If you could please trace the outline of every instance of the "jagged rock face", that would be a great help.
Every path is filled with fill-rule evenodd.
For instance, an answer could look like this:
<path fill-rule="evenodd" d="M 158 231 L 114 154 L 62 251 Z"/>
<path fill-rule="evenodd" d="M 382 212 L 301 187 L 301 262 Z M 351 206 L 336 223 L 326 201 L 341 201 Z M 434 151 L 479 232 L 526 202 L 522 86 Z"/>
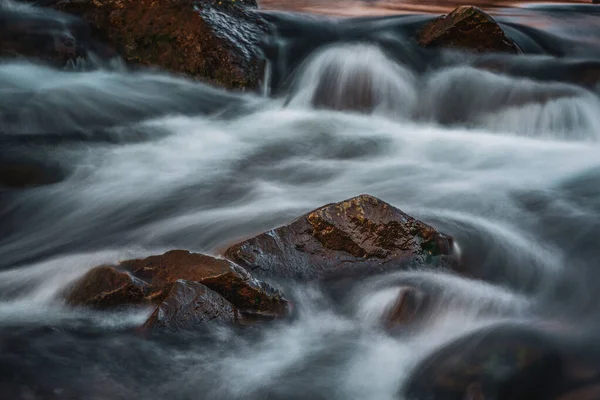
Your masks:
<path fill-rule="evenodd" d="M 278 290 L 266 283 L 256 280 L 244 269 L 227 260 L 218 259 L 205 255 L 179 250 L 174 250 L 161 255 L 140 259 L 124 261 L 117 266 L 102 266 L 94 268 L 72 286 L 67 295 L 67 302 L 72 305 L 92 306 L 99 308 L 113 308 L 118 306 L 136 304 L 161 304 L 170 294 L 175 283 L 181 279 L 191 282 L 201 283 L 229 301 L 250 321 L 253 317 L 275 318 L 285 316 L 288 312 L 289 303 Z"/>
<path fill-rule="evenodd" d="M 143 325 L 143 329 L 163 330 L 174 331 L 194 329 L 205 323 L 226 323 L 233 324 L 240 318 L 238 312 L 233 305 L 220 295 L 200 283 L 182 280 L 177 280 L 172 287 L 167 296 Z"/>
<path fill-rule="evenodd" d="M 342 275 L 363 275 L 402 268 L 412 262 L 423 263 L 439 260 L 438 256 L 451 254 L 453 245 L 452 238 L 409 216 L 398 209 L 372 196 L 362 195 L 351 199 L 319 208 L 305 215 L 288 225 L 267 232 L 230 247 L 225 253 L 226 257 L 241 265 L 259 277 L 282 277 L 300 279 L 326 278 Z"/>
<path fill-rule="evenodd" d="M 521 52 L 515 42 L 507 36 L 493 18 L 477 7 L 469 6 L 460 6 L 451 13 L 435 20 L 426 25 L 418 34 L 417 40 L 420 45 L 427 47 L 459 48 L 477 52 L 499 52 L 516 54 Z"/>
<path fill-rule="evenodd" d="M 128 63 L 144 66 L 153 66 L 200 79 L 231 89 L 256 89 L 262 77 L 263 65 L 255 46 L 266 28 L 266 23 L 243 2 L 237 4 L 228 0 L 223 2 L 205 2 L 158 0 L 86 0 L 78 1 L 59 2 L 54 7 L 62 11 L 80 16 L 91 26 L 93 35 L 113 47 Z"/>
<path fill-rule="evenodd" d="M 112 308 L 121 306 L 141 304 L 146 301 L 145 297 L 149 290 L 149 286 L 131 275 L 112 266 L 100 266 L 91 270 L 80 279 L 71 289 L 68 294 L 66 300 L 68 304 L 78 306 L 85 306 L 95 308 Z"/>

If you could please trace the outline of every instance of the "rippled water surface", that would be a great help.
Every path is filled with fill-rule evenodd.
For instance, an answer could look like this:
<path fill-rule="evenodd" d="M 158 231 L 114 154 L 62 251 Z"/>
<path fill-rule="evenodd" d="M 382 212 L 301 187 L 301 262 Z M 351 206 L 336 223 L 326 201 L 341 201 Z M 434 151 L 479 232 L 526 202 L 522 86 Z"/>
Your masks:
<path fill-rule="evenodd" d="M 268 13 L 275 28 L 269 55 L 268 95 L 230 93 L 177 77 L 116 67 L 77 71 L 51 69 L 25 61 L 6 61 L 0 64 L 0 156 L 4 161 L 35 162 L 57 173 L 59 183 L 25 189 L 0 188 L 0 397 L 8 399 L 401 399 L 401 387 L 417 363 L 439 347 L 474 330 L 501 322 L 534 326 L 542 321 L 563 323 L 581 335 L 578 344 L 593 353 L 597 347 L 598 273 L 600 222 L 600 108 L 598 85 L 576 82 L 571 67 L 580 63 L 600 63 L 599 18 L 589 6 L 531 6 L 526 12 L 498 11 L 500 18 L 526 55 L 488 58 L 417 49 L 408 34 L 431 17 L 411 15 L 379 19 L 339 20 L 304 15 Z M 95 265 L 182 248 L 215 255 L 237 240 L 288 222 L 310 209 L 364 193 L 372 194 L 455 237 L 463 262 L 475 271 L 472 279 L 424 269 L 335 286 L 279 282 L 298 309 L 295 319 L 250 329 L 208 328 L 204 332 L 143 336 L 135 331 L 152 310 L 106 313 L 69 309 L 61 301 L 64 288 Z M 433 289 L 443 304 L 417 328 L 397 336 L 385 332 L 379 318 L 398 293 L 389 282 L 408 282 Z M 512 66 L 509 74 L 475 66 L 490 60 Z M 577 29 L 557 21 L 583 20 Z M 30 7 L 21 7 L 19 13 L 34 13 Z"/>

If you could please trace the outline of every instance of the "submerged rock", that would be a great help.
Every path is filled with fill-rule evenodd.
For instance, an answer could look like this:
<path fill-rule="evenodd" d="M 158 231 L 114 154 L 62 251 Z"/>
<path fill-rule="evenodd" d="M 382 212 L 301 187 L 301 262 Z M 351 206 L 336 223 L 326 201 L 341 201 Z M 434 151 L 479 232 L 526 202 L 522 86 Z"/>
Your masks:
<path fill-rule="evenodd" d="M 599 369 L 587 364 L 581 360 L 575 361 L 553 336 L 542 330 L 522 325 L 499 324 L 481 329 L 449 344 L 429 355 L 414 371 L 407 381 L 404 390 L 405 397 L 417 400 L 437 398 L 451 400 L 478 399 L 513 400 L 552 399 L 596 399 L 599 392 L 597 382 Z M 571 394 L 592 393 L 592 397 L 570 397 Z"/>
<path fill-rule="evenodd" d="M 341 275 L 362 275 L 402 268 L 413 262 L 420 264 L 439 259 L 439 256 L 451 254 L 453 245 L 452 238 L 413 218 L 385 202 L 369 195 L 361 195 L 350 199 L 321 207 L 299 218 L 290 224 L 267 232 L 228 248 L 225 253 L 227 257 L 260 277 L 283 277 L 301 279 L 326 278 Z"/>
<path fill-rule="evenodd" d="M 386 328 L 391 329 L 405 326 L 415 321 L 424 315 L 429 304 L 430 300 L 428 295 L 419 289 L 412 287 L 406 286 L 400 288 L 396 299 L 390 307 L 386 311 L 383 316 L 383 321 Z"/>
<path fill-rule="evenodd" d="M 479 8 L 472 6 L 460 6 L 446 16 L 442 16 L 426 25 L 418 34 L 417 40 L 419 44 L 425 47 L 434 47 L 457 48 L 478 52 L 491 52 L 520 53 L 521 51 L 514 41 L 507 36 L 493 18 Z"/>
<path fill-rule="evenodd" d="M 220 295 L 200 283 L 181 280 L 177 280 L 172 287 L 167 296 L 143 325 L 143 329 L 164 329 L 172 331 L 191 329 L 208 322 L 229 323 L 235 323 L 239 318 L 238 312 L 233 305 Z"/>
<path fill-rule="evenodd" d="M 120 306 L 132 305 L 144 303 L 146 294 L 149 289 L 148 285 L 132 276 L 128 273 L 120 270 L 112 266 L 100 266 L 91 270 L 75 283 L 68 293 L 66 299 L 68 304 L 76 306 L 84 306 L 96 308 L 112 308 Z"/>
<path fill-rule="evenodd" d="M 76 1 L 57 2 L 53 8 L 82 17 L 91 27 L 93 36 L 112 46 L 128 63 L 144 66 L 155 66 L 229 88 L 240 89 L 253 89 L 259 86 L 263 65 L 256 46 L 262 34 L 266 29 L 266 24 L 258 14 L 249 9 L 257 4 L 248 1 L 196 2 L 189 0 L 176 1 L 164 0 L 128 0 Z"/>

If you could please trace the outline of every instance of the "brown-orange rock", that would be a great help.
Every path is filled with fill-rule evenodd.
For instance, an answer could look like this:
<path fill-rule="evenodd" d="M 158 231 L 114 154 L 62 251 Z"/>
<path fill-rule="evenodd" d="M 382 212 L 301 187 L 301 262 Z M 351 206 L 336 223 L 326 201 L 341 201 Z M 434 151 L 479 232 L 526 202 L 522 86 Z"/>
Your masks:
<path fill-rule="evenodd" d="M 193 329 L 206 323 L 234 323 L 240 318 L 237 311 L 233 305 L 220 295 L 200 283 L 182 280 L 178 280 L 174 284 L 166 297 L 143 325 L 142 329 L 162 329 L 173 331 Z"/>
<path fill-rule="evenodd" d="M 416 288 L 407 286 L 400 288 L 397 298 L 384 314 L 383 319 L 384 325 L 389 329 L 407 325 L 421 317 L 427 311 L 427 307 L 429 303 L 429 298 L 427 294 Z"/>
<path fill-rule="evenodd" d="M 418 34 L 417 40 L 419 44 L 425 47 L 434 47 L 457 48 L 478 52 L 489 52 L 520 53 L 521 51 L 514 41 L 508 37 L 494 19 L 479 8 L 472 6 L 460 6 L 449 14 L 441 17 L 427 24 Z"/>
<path fill-rule="evenodd" d="M 287 314 L 288 302 L 284 298 L 282 293 L 267 283 L 259 281 L 251 276 L 247 271 L 230 261 L 181 250 L 174 250 L 158 256 L 153 256 L 140 260 L 133 260 L 122 262 L 122 266 L 130 271 L 136 276 L 148 282 L 152 285 L 154 293 L 158 293 L 158 300 L 163 296 L 159 292 L 166 293 L 177 280 L 182 279 L 201 283 L 224 297 L 243 313 L 258 315 L 268 317 L 278 317 Z"/>
<path fill-rule="evenodd" d="M 263 63 L 255 46 L 267 25 L 260 16 L 248 8 L 255 5 L 248 1 L 222 2 L 183 0 L 73 0 L 57 2 L 53 7 L 58 10 L 79 16 L 89 24 L 94 38 L 110 45 L 130 64 L 145 66 L 154 66 L 230 88 L 239 89 L 254 89 L 258 87 L 262 74 Z"/>
<path fill-rule="evenodd" d="M 139 304 L 145 302 L 145 297 L 149 288 L 147 284 L 132 276 L 128 273 L 120 270 L 112 266 L 100 266 L 91 270 L 75 283 L 72 288 L 68 291 L 66 299 L 67 303 L 71 305 L 92 307 L 95 308 L 111 308 L 121 306 Z"/>
<path fill-rule="evenodd" d="M 272 230 L 232 246 L 225 251 L 226 257 L 249 270 L 258 277 L 281 277 L 301 279 L 326 278 L 341 275 L 362 275 L 403 268 L 415 262 L 420 264 L 440 261 L 440 256 L 451 254 L 453 245 L 452 238 L 417 220 L 385 202 L 369 195 L 362 195 L 350 199 L 321 207 L 299 218 L 288 225 Z"/>

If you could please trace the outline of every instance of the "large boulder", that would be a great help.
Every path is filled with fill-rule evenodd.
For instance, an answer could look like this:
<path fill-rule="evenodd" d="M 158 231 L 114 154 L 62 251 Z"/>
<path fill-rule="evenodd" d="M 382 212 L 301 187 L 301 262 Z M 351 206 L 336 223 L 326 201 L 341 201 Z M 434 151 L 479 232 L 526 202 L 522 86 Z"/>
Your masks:
<path fill-rule="evenodd" d="M 257 318 L 274 318 L 285 316 L 288 312 L 289 304 L 280 291 L 268 284 L 257 280 L 244 269 L 230 261 L 180 250 L 174 250 L 164 254 L 143 259 L 127 260 L 115 266 L 102 266 L 94 268 L 72 286 L 67 293 L 67 302 L 72 305 L 92 306 L 98 308 L 113 308 L 119 306 L 135 304 L 161 304 L 170 294 L 174 285 L 181 279 L 202 284 L 216 292 L 234 305 L 248 321 Z"/>
<path fill-rule="evenodd" d="M 261 36 L 267 30 L 265 21 L 250 8 L 257 6 L 251 1 L 203 1 L 197 2 L 190 0 L 173 1 L 169 0 L 74 0 L 58 2 L 52 6 L 56 9 L 79 16 L 91 26 L 93 36 L 110 45 L 130 64 L 145 66 L 154 66 L 187 76 L 199 78 L 224 87 L 236 89 L 256 89 L 262 77 L 263 65 L 256 46 Z"/>
<path fill-rule="evenodd" d="M 193 329 L 207 322 L 216 323 L 235 323 L 239 318 L 238 312 L 233 305 L 220 295 L 199 283 L 182 280 L 178 280 L 172 287 L 164 301 L 160 304 L 144 324 L 142 329 L 162 329 L 173 331 Z"/>
<path fill-rule="evenodd" d="M 112 308 L 122 306 L 141 304 L 146 301 L 146 296 L 149 291 L 149 286 L 125 271 L 120 270 L 112 266 L 100 266 L 91 270 L 78 280 L 68 292 L 66 299 L 68 304 L 76 306 L 85 306 L 95 308 Z"/>
<path fill-rule="evenodd" d="M 122 266 L 137 276 L 151 284 L 159 299 L 179 278 L 200 283 L 217 292 L 229 301 L 243 313 L 271 317 L 277 317 L 283 315 L 287 312 L 288 303 L 280 292 L 269 284 L 257 280 L 244 269 L 230 261 L 181 250 L 174 250 L 158 256 L 153 256 L 140 260 L 133 260 L 122 262 Z"/>
<path fill-rule="evenodd" d="M 385 202 L 369 195 L 361 195 L 338 203 L 326 205 L 308 213 L 289 224 L 259 235 L 228 248 L 225 253 L 227 257 L 259 277 L 280 277 L 302 279 L 327 278 L 342 275 L 367 275 L 387 270 L 403 268 L 413 263 L 422 264 L 440 260 L 440 256 L 451 254 L 453 245 L 452 238 L 417 220 Z"/>
<path fill-rule="evenodd" d="M 427 24 L 418 34 L 417 40 L 420 45 L 426 47 L 458 48 L 480 53 L 487 52 L 520 53 L 521 51 L 514 41 L 508 37 L 494 19 L 479 8 L 472 6 L 460 6 L 446 16 L 442 16 Z"/>

